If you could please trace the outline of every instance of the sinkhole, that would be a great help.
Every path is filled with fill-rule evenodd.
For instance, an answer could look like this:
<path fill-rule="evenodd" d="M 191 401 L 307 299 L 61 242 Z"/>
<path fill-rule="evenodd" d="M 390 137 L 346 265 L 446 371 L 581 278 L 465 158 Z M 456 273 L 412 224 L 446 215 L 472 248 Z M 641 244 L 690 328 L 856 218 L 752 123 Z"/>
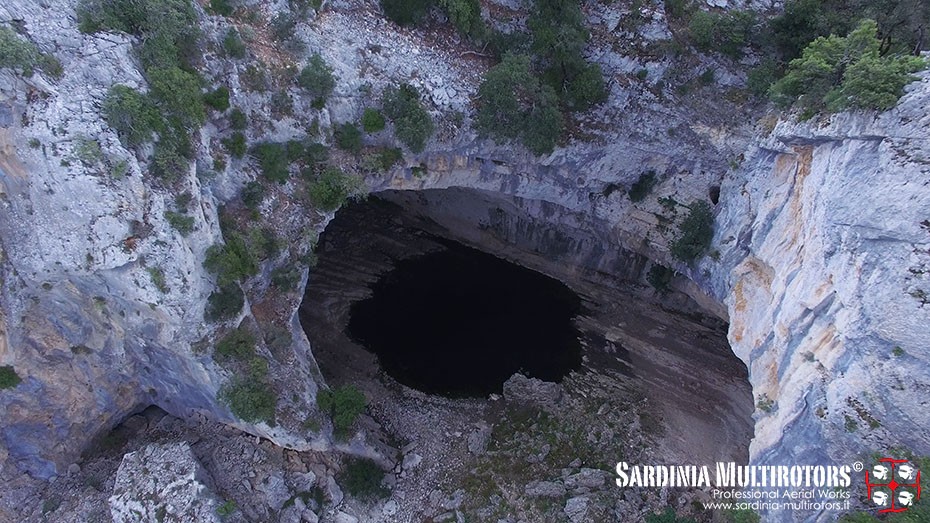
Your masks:
<path fill-rule="evenodd" d="M 753 399 L 746 366 L 728 348 L 726 320 L 709 300 L 699 301 L 680 291 L 655 292 L 645 279 L 652 262 L 618 243 L 609 226 L 553 203 L 475 189 L 447 188 L 410 191 L 387 190 L 341 208 L 320 235 L 299 316 L 323 382 L 332 387 L 350 384 L 359 387 L 369 398 L 371 415 L 396 436 L 427 431 L 423 426 L 441 419 L 453 424 L 497 403 L 472 399 L 502 392 L 504 382 L 517 372 L 561 385 L 565 401 L 611 415 L 616 426 L 637 422 L 669 457 L 746 462 L 752 431 Z"/>
<path fill-rule="evenodd" d="M 394 269 L 382 276 L 372 287 L 372 297 L 352 304 L 346 334 L 377 356 L 383 369 L 398 382 L 424 392 L 455 397 L 482 397 L 500 391 L 504 381 L 517 372 L 548 381 L 558 381 L 571 370 L 577 369 L 581 360 L 579 334 L 572 322 L 580 307 L 580 299 L 561 282 L 488 254 L 452 241 L 440 240 L 443 249 L 398 262 Z"/>

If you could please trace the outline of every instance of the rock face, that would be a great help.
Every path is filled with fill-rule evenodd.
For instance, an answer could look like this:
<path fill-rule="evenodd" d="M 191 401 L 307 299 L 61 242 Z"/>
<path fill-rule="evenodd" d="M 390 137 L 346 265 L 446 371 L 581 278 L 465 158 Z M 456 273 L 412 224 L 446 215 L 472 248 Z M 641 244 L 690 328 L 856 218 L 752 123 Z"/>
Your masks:
<path fill-rule="evenodd" d="M 772 404 L 759 409 L 751 456 L 758 463 L 852 462 L 857 456 L 896 446 L 921 454 L 930 453 L 930 417 L 926 416 L 924 392 L 929 389 L 927 336 L 930 332 L 930 272 L 930 144 L 928 140 L 930 80 L 925 73 L 894 110 L 880 114 L 844 114 L 813 124 L 782 123 L 747 152 L 746 161 L 723 183 L 715 244 L 721 247 L 721 265 L 703 264 L 712 275 L 706 282 L 728 306 L 731 324 L 729 337 L 734 352 L 749 365 L 751 382 L 758 402 Z"/>
<path fill-rule="evenodd" d="M 118 470 L 112 496 L 109 501 L 111 515 L 115 523 L 194 521 L 212 523 L 221 521 L 216 511 L 220 504 L 210 488 L 211 480 L 185 442 L 167 445 L 150 445 L 142 450 L 126 454 Z"/>
<path fill-rule="evenodd" d="M 417 177 L 407 166 L 368 181 L 373 191 L 465 188 L 507 203 L 488 227 L 504 232 L 558 215 L 572 235 L 543 238 L 552 249 L 562 248 L 571 262 L 594 272 L 642 277 L 650 259 L 672 266 L 684 275 L 673 286 L 729 323 L 733 352 L 746 363 L 758 406 L 751 462 L 786 464 L 842 460 L 898 445 L 918 454 L 930 454 L 930 420 L 926 415 L 930 322 L 930 142 L 927 138 L 930 80 L 925 73 L 895 109 L 882 114 L 845 114 L 802 124 L 783 122 L 768 131 L 711 99 L 705 105 L 667 104 L 650 88 L 629 83 L 629 73 L 647 65 L 650 76 L 660 75 L 669 63 L 641 64 L 597 37 L 592 49 L 613 81 L 608 102 L 578 123 L 592 134 L 540 159 L 513 147 L 482 142 L 467 127 L 448 124 L 452 110 L 466 110 L 482 66 L 430 48 L 350 1 L 322 15 L 300 36 L 332 64 L 340 81 L 330 107 L 321 113 L 321 125 L 356 118 L 369 99 L 360 87 L 370 84 L 376 93 L 390 82 L 411 80 L 422 60 L 432 72 L 419 80 L 443 131 L 409 166 L 425 165 L 427 174 Z M 62 79 L 24 78 L 0 69 L 0 365 L 12 365 L 23 381 L 14 389 L 0 391 L 0 472 L 48 478 L 60 473 L 92 438 L 134 411 L 153 403 L 180 417 L 197 412 L 293 448 L 326 448 L 326 432 L 309 435 L 302 428 L 322 380 L 292 306 L 286 319 L 294 343 L 271 370 L 298 393 L 283 400 L 293 418 L 274 426 L 239 422 L 215 396 L 228 373 L 193 346 L 216 341 L 217 327 L 203 323 L 203 309 L 215 283 L 201 265 L 206 248 L 220 239 L 217 211 L 254 173 L 244 160 L 205 183 L 191 164 L 181 183 L 193 196 L 194 233 L 183 237 L 163 218 L 174 197 L 142 177 L 147 167 L 125 148 L 100 117 L 99 106 L 108 88 L 115 83 L 145 87 L 131 54 L 132 38 L 114 34 L 83 35 L 75 28 L 74 0 L 13 0 L 0 5 L 0 21 L 21 20 L 30 38 L 44 51 L 56 53 L 65 68 Z M 682 205 L 701 198 L 719 186 L 714 255 L 689 268 L 672 260 L 667 249 Z M 213 77 L 229 81 L 234 102 L 261 114 L 271 96 L 241 92 L 237 69 L 214 55 L 204 57 Z M 82 136 L 97 139 L 105 156 L 126 161 L 127 173 L 119 180 L 75 157 Z M 650 169 L 661 180 L 648 200 L 632 204 L 623 191 Z M 300 131 L 301 123 L 285 117 L 252 138 L 287 140 Z M 313 221 L 292 205 L 292 232 L 322 228 L 331 215 Z M 601 38 L 616 26 L 616 17 L 592 12 L 592 33 Z M 206 163 L 217 128 L 210 123 L 201 131 L 200 158 Z M 586 498 L 575 497 L 565 507 L 572 521 L 586 518 Z M 164 269 L 168 291 L 158 290 L 148 269 Z M 270 278 L 267 269 L 249 285 L 262 292 Z M 201 12 L 208 33 L 214 37 L 223 29 Z M 255 316 L 248 302 L 236 322 Z M 678 201 L 668 212 L 657 197 Z"/>

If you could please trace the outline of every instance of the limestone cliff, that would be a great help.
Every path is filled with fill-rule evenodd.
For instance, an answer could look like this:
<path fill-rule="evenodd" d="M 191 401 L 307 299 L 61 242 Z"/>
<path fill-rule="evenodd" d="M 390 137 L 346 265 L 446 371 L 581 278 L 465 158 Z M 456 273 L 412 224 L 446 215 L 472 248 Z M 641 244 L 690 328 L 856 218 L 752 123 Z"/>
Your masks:
<path fill-rule="evenodd" d="M 618 272 L 626 252 L 673 266 L 685 275 L 675 287 L 731 323 L 729 337 L 734 353 L 747 364 L 758 408 L 750 460 L 755 463 L 844 461 L 897 445 L 918 454 L 930 454 L 930 421 L 925 414 L 930 303 L 930 141 L 927 136 L 930 77 L 923 75 L 894 110 L 879 114 L 844 114 L 804 123 L 755 124 L 741 108 L 713 96 L 742 82 L 738 74 L 721 74 L 705 95 L 673 98 L 661 83 L 636 84 L 630 80 L 640 68 L 661 77 L 671 61 L 632 58 L 618 42 L 629 36 L 619 28 L 620 9 L 598 4 L 588 15 L 596 37 L 590 51 L 611 78 L 608 102 L 580 118 L 581 133 L 546 158 L 480 140 L 470 128 L 469 100 L 487 63 L 426 43 L 424 35 L 390 26 L 369 2 L 343 2 L 298 25 L 300 39 L 334 66 L 339 82 L 332 102 L 319 112 L 295 92 L 295 117 L 265 118 L 249 130 L 249 138 L 284 140 L 300 136 L 311 113 L 322 127 L 358 117 L 370 96 L 395 81 L 411 81 L 427 94 L 441 130 L 422 155 L 408 155 L 406 166 L 367 180 L 372 191 L 469 188 L 529 201 L 523 213 L 584 233 L 570 262 L 610 275 Z M 73 0 L 12 1 L 0 6 L 0 22 L 21 21 L 30 39 L 63 62 L 61 80 L 0 70 L 0 244 L 3 254 L 0 305 L 0 366 L 11 365 L 24 382 L 0 393 L 0 468 L 9 476 L 24 471 L 44 479 L 59 473 L 94 437 L 137 409 L 153 404 L 181 417 L 198 413 L 296 449 L 328 447 L 328 432 L 302 429 L 322 382 L 311 349 L 295 318 L 300 299 L 299 288 L 275 311 L 294 337 L 290 348 L 272 358 L 272 373 L 281 378 L 283 422 L 274 427 L 237 421 L 215 395 L 228 373 L 197 347 L 214 343 L 218 326 L 203 322 L 203 310 L 215 281 L 201 265 L 207 248 L 221 239 L 217 209 L 257 174 L 248 160 L 235 161 L 212 178 L 203 176 L 223 124 L 210 121 L 198 135 L 198 160 L 180 182 L 193 196 L 193 233 L 183 237 L 163 216 L 175 197 L 146 178 L 146 163 L 124 148 L 100 116 L 100 103 L 111 84 L 145 85 L 131 54 L 132 38 L 118 34 L 77 32 Z M 635 204 L 615 189 L 629 186 L 647 169 L 660 173 L 654 195 L 687 204 L 719 186 L 714 254 L 692 268 L 673 261 L 668 251 L 674 217 L 654 198 Z M 241 89 L 245 68 L 208 51 L 203 59 L 210 79 L 230 84 L 233 102 L 257 114 L 268 113 L 271 95 Z M 290 183 L 261 212 L 278 217 L 284 235 L 297 239 L 305 228 L 321 230 L 332 215 L 298 207 Z M 246 285 L 247 304 L 237 321 L 256 321 L 250 304 L 268 299 L 271 266 L 285 262 L 276 258 Z M 657 40 L 669 32 L 660 9 L 654 6 L 651 21 L 637 38 Z M 218 39 L 224 22 L 199 10 L 207 38 Z M 103 159 L 81 159 L 78 148 L 87 137 L 98 141 Z M 645 263 L 638 263 L 623 277 L 642 280 Z M 152 281 L 153 267 L 165 272 L 165 290 Z M 126 171 L 117 178 L 107 169 L 125 161 Z M 283 6 L 257 9 L 267 19 Z M 416 176 L 410 167 L 426 165 L 426 176 Z M 696 78 L 705 64 L 686 68 Z"/>

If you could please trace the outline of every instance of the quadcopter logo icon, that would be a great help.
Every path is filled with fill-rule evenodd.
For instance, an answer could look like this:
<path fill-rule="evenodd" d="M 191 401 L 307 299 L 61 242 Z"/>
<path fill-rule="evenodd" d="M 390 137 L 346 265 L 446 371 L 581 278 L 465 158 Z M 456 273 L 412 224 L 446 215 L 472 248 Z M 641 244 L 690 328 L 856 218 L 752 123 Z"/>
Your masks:
<path fill-rule="evenodd" d="M 865 470 L 865 478 L 869 497 L 878 507 L 888 507 L 880 509 L 878 513 L 890 513 L 905 512 L 916 501 L 920 499 L 920 471 L 907 460 L 898 460 L 890 458 L 883 458 L 871 469 L 872 477 L 870 477 L 870 471 Z"/>

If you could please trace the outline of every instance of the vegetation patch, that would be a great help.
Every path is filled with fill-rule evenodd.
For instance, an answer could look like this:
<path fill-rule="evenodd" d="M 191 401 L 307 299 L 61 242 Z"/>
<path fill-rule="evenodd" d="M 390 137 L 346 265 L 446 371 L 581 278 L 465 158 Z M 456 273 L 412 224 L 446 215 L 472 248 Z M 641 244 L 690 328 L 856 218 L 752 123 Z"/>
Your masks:
<path fill-rule="evenodd" d="M 21 379 L 12 366 L 6 365 L 8 366 L 0 366 L 0 390 L 14 388 L 23 381 Z"/>
<path fill-rule="evenodd" d="M 696 201 L 691 204 L 689 213 L 681 223 L 679 229 L 679 234 L 670 247 L 671 254 L 679 260 L 690 263 L 704 255 L 710 246 L 714 231 L 714 219 L 710 205 L 704 201 Z"/>
<path fill-rule="evenodd" d="M 320 54 L 316 53 L 310 59 L 308 65 L 301 70 L 297 78 L 298 85 L 308 92 L 308 94 L 314 98 L 314 104 L 318 106 L 322 106 L 335 87 L 335 79 L 332 68 L 328 65 Z"/>
<path fill-rule="evenodd" d="M 209 295 L 204 317 L 208 321 L 224 321 L 233 318 L 238 315 L 244 304 L 244 295 L 238 284 L 234 283 L 221 287 Z"/>
<path fill-rule="evenodd" d="M 359 389 L 351 385 L 346 385 L 329 391 L 325 389 L 318 391 L 316 401 L 320 410 L 328 414 L 333 421 L 334 433 L 337 437 L 342 438 L 346 436 L 360 414 L 364 412 L 367 404 L 366 398 Z"/>
<path fill-rule="evenodd" d="M 268 378 L 268 362 L 256 356 L 247 363 L 245 371 L 234 376 L 220 388 L 217 397 L 241 420 L 252 423 L 259 422 L 274 423 L 277 399 L 272 386 Z"/>
<path fill-rule="evenodd" d="M 364 458 L 352 458 L 346 462 L 338 477 L 339 482 L 348 494 L 356 498 L 365 501 L 380 499 L 389 495 L 390 491 L 382 485 L 384 472 L 377 463 L 372 460 Z"/>
<path fill-rule="evenodd" d="M 631 186 L 628 192 L 628 196 L 632 202 L 640 202 L 649 194 L 658 182 L 655 171 L 648 171 L 642 174 L 641 174 L 637 181 Z"/>
<path fill-rule="evenodd" d="M 434 124 L 429 114 L 423 106 L 420 100 L 420 94 L 414 87 L 408 84 L 403 84 L 398 87 L 391 87 L 384 92 L 383 107 L 386 116 L 393 122 L 396 137 L 414 153 L 422 152 L 426 143 L 434 131 Z"/>
<path fill-rule="evenodd" d="M 337 209 L 345 203 L 349 198 L 360 198 L 365 194 L 362 182 L 359 178 L 345 173 L 338 168 L 330 166 L 324 169 L 316 179 L 310 183 L 308 191 L 311 203 L 316 207 L 325 212 L 329 212 Z"/>

